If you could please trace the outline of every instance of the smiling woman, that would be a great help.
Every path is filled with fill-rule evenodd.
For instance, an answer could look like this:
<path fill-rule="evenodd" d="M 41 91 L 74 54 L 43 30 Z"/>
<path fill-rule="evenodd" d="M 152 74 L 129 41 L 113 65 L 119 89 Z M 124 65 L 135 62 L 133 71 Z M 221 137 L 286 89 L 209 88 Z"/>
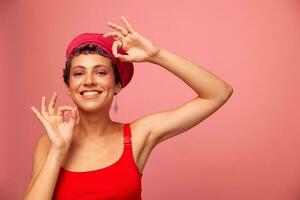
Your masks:
<path fill-rule="evenodd" d="M 71 67 L 71 65 L 73 58 L 82 54 L 97 54 L 105 57 L 111 60 L 111 65 L 113 69 L 115 80 L 115 84 L 119 84 L 120 82 L 120 76 L 118 71 L 117 66 L 112 60 L 108 54 L 100 47 L 98 45 L 92 44 L 84 44 L 74 49 L 70 56 L 66 61 L 65 63 L 65 67 L 63 70 L 63 75 L 64 83 L 68 86 L 69 86 L 69 82 Z"/>
<path fill-rule="evenodd" d="M 227 83 L 203 68 L 158 46 L 135 31 L 126 19 L 122 17 L 125 27 L 120 26 L 113 23 L 107 23 L 115 31 L 106 33 L 83 33 L 75 37 L 68 46 L 66 53 L 66 64 L 63 75 L 66 88 L 76 107 L 66 106 L 61 106 L 55 112 L 55 105 L 58 94 L 54 93 L 48 106 L 46 106 L 46 98 L 42 97 L 42 108 L 40 113 L 35 107 L 31 108 L 44 127 L 46 132 L 39 140 L 37 144 L 34 157 L 32 178 L 25 194 L 25 199 L 86 200 L 116 199 L 129 200 L 141 200 L 141 181 L 144 167 L 153 148 L 161 142 L 184 132 L 201 122 L 217 110 L 229 99 L 233 90 Z M 197 97 L 171 110 L 148 114 L 131 122 L 123 123 L 113 121 L 110 117 L 109 112 L 114 95 L 120 92 L 131 80 L 134 70 L 132 62 L 149 62 L 161 66 L 181 79 L 197 93 Z M 65 111 L 72 111 L 72 116 L 68 122 L 64 118 Z"/>
<path fill-rule="evenodd" d="M 101 109 L 103 114 L 109 111 L 113 98 L 121 89 L 121 85 L 120 81 L 116 81 L 116 73 L 113 72 L 112 61 L 110 58 L 103 56 L 93 52 L 88 54 L 85 51 L 85 53 L 74 56 L 70 64 L 69 83 L 65 88 L 72 99 L 79 109 L 79 111 L 90 112 L 95 109 Z M 84 101 L 86 100 L 96 100 L 94 101 Z"/>

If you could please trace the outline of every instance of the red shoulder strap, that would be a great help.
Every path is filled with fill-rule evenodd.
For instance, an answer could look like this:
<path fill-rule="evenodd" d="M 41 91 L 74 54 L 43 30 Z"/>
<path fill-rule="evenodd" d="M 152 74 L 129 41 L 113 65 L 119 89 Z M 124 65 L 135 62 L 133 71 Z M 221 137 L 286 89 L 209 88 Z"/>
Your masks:
<path fill-rule="evenodd" d="M 123 129 L 124 133 L 124 144 L 131 144 L 131 136 L 130 123 L 126 123 L 125 125 L 124 123 L 124 131 Z"/>

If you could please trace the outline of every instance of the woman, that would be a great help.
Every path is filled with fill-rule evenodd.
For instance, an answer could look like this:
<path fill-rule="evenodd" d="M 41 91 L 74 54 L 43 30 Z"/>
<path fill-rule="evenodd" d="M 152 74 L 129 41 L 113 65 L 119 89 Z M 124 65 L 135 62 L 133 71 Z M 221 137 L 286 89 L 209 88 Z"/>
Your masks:
<path fill-rule="evenodd" d="M 45 96 L 42 100 L 41 113 L 35 107 L 31 108 L 44 127 L 46 131 L 38 140 L 34 155 L 32 177 L 23 199 L 134 199 L 141 199 L 141 185 L 142 171 L 153 148 L 163 141 L 180 134 L 198 124 L 217 110 L 230 98 L 233 90 L 227 83 L 203 68 L 158 46 L 139 34 L 122 15 L 123 26 L 112 23 L 106 24 L 114 30 L 103 34 L 84 33 L 74 38 L 68 46 L 66 66 L 64 70 L 64 77 L 66 88 L 76 106 L 61 106 L 55 112 L 56 92 L 52 97 L 47 107 Z M 124 124 L 110 120 L 109 112 L 114 95 L 118 94 L 130 81 L 133 74 L 133 62 L 150 62 L 166 69 L 181 79 L 199 95 L 175 109 L 146 115 L 132 122 Z M 70 110 L 72 114 L 67 122 L 63 116 Z"/>

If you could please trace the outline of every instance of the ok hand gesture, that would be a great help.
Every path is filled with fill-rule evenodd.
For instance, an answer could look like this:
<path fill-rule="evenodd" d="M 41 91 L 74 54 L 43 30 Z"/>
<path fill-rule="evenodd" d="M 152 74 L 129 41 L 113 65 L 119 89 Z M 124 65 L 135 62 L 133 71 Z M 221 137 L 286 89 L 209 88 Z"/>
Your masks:
<path fill-rule="evenodd" d="M 52 97 L 48 106 L 46 106 L 46 99 L 43 95 L 41 106 L 41 113 L 36 108 L 32 106 L 31 108 L 40 122 L 41 122 L 45 129 L 47 133 L 52 144 L 52 147 L 63 152 L 67 152 L 69 148 L 72 141 L 73 134 L 73 130 L 78 116 L 76 107 L 66 106 L 60 106 L 57 111 L 54 110 L 57 97 L 57 93 L 56 95 L 55 91 Z M 65 121 L 64 114 L 67 111 L 71 111 L 72 115 L 69 120 L 70 121 Z"/>
<path fill-rule="evenodd" d="M 125 25 L 125 27 L 120 26 L 116 24 L 109 22 L 108 21 L 107 25 L 115 30 L 115 31 L 104 33 L 103 37 L 113 36 L 116 40 L 113 44 L 112 49 L 112 51 L 115 57 L 124 62 L 138 62 L 151 61 L 151 59 L 159 53 L 160 48 L 150 41 L 135 31 L 132 26 L 126 19 L 123 15 L 121 18 Z M 117 52 L 117 48 L 122 48 L 129 55 L 125 55 L 119 54 Z"/>

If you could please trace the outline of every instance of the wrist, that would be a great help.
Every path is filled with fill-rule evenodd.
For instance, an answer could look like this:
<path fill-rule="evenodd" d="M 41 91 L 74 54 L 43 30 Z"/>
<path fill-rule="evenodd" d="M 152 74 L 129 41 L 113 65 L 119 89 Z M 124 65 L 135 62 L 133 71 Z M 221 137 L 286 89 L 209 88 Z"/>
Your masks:
<path fill-rule="evenodd" d="M 51 163 L 56 163 L 60 165 L 62 164 L 65 157 L 67 153 L 63 151 L 55 149 L 56 148 L 51 148 L 48 155 L 48 159 L 52 160 L 51 161 Z"/>
<path fill-rule="evenodd" d="M 153 64 L 158 64 L 160 59 L 161 59 L 161 55 L 163 51 L 163 49 L 159 47 L 157 47 L 157 51 L 153 56 L 149 57 L 148 62 L 155 63 Z"/>
<path fill-rule="evenodd" d="M 68 150 L 68 148 L 60 149 L 57 148 L 52 146 L 50 149 L 50 152 L 55 155 L 60 156 L 65 156 L 67 154 Z"/>

